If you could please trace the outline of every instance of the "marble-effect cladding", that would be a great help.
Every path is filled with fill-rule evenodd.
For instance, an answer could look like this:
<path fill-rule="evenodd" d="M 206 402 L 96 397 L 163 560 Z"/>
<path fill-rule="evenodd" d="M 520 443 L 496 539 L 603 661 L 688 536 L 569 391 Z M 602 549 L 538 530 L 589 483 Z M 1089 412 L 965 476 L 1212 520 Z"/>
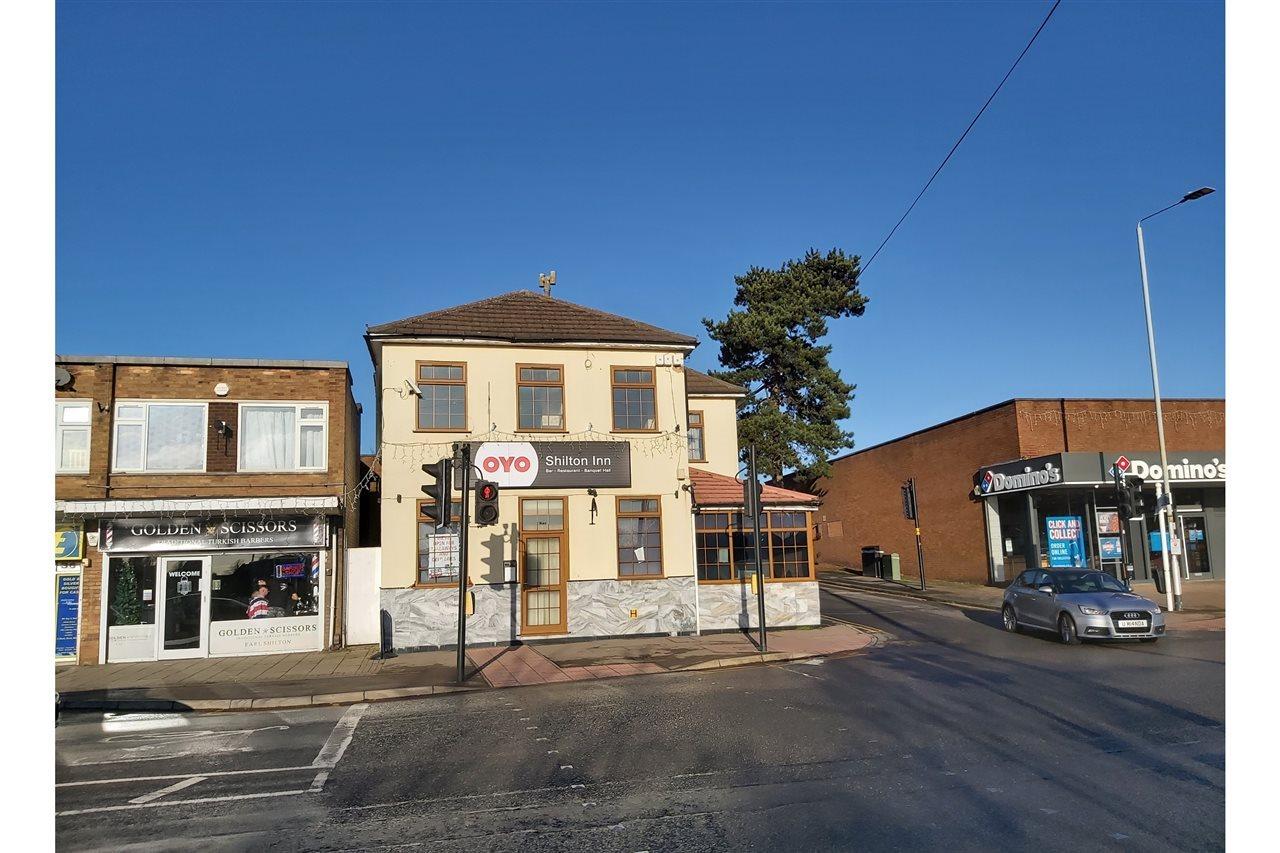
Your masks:
<path fill-rule="evenodd" d="M 570 636 L 599 637 L 648 634 L 693 633 L 696 628 L 693 577 L 637 581 L 573 581 L 568 584 L 568 627 Z M 400 650 L 446 646 L 456 644 L 457 592 L 451 588 L 417 589 L 381 589 L 381 608 L 390 618 L 393 648 Z M 519 593 L 516 584 L 474 586 L 475 612 L 467 619 L 468 644 L 511 643 L 519 638 Z M 756 600 L 747 584 L 702 584 L 697 590 L 703 631 L 756 626 Z M 766 586 L 766 616 L 771 626 L 800 626 L 821 624 L 817 582 L 774 583 Z"/>
<path fill-rule="evenodd" d="M 699 587 L 699 604 L 701 612 L 701 626 L 704 631 L 758 626 L 758 609 L 757 600 L 748 583 L 729 584 L 704 584 Z M 816 626 L 820 624 L 819 586 L 817 582 L 766 583 L 765 592 L 766 621 L 772 627 Z"/>
<path fill-rule="evenodd" d="M 390 616 L 393 649 L 408 649 L 456 645 L 458 593 L 453 588 L 409 589 L 381 589 L 380 601 L 382 610 Z M 518 634 L 518 588 L 513 584 L 499 585 L 479 585 L 472 588 L 475 596 L 475 611 L 467 620 L 467 645 L 514 642 Z"/>
<path fill-rule="evenodd" d="M 568 588 L 568 625 L 570 634 L 577 636 L 616 636 L 640 634 L 692 633 L 696 628 L 694 588 L 696 581 L 691 577 L 630 581 L 606 580 L 569 582 Z"/>

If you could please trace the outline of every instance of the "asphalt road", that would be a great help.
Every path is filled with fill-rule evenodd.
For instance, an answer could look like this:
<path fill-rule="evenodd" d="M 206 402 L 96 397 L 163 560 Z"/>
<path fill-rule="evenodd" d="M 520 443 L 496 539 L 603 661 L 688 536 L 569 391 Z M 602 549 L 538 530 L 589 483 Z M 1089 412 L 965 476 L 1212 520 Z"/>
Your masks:
<path fill-rule="evenodd" d="M 947 848 L 953 850 L 1218 849 L 1224 846 L 1224 634 L 1186 631 L 1155 644 L 1063 647 L 1049 637 L 1004 634 L 994 614 L 856 593 L 823 596 L 824 614 L 885 631 L 887 642 L 865 653 L 822 662 L 548 685 L 343 708 L 236 714 L 66 716 L 58 731 L 57 828 L 60 849 L 364 849 L 685 851 L 721 849 L 791 850 Z"/>

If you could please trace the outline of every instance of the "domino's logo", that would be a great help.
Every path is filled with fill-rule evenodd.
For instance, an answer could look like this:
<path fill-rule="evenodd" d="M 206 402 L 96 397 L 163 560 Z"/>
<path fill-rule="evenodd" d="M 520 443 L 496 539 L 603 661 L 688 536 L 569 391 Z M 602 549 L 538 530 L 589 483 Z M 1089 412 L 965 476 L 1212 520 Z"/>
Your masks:
<path fill-rule="evenodd" d="M 984 494 L 990 493 L 992 489 L 994 481 L 994 475 L 989 469 L 984 475 L 981 481 L 980 486 L 981 492 Z"/>

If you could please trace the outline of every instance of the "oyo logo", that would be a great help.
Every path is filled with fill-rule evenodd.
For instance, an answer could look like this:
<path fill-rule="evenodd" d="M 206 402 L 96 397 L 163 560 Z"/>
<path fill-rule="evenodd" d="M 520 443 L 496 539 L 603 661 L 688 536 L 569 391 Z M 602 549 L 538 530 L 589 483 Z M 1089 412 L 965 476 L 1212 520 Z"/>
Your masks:
<path fill-rule="evenodd" d="M 994 476 L 992 472 L 988 470 L 984 475 L 981 481 L 981 490 L 984 495 L 991 491 L 994 479 Z"/>
<path fill-rule="evenodd" d="M 501 487 L 523 487 L 532 485 L 537 475 L 539 468 L 538 458 L 532 444 L 525 442 L 486 442 L 481 444 L 476 453 L 474 463 L 480 470 L 485 478 L 497 483 Z"/>

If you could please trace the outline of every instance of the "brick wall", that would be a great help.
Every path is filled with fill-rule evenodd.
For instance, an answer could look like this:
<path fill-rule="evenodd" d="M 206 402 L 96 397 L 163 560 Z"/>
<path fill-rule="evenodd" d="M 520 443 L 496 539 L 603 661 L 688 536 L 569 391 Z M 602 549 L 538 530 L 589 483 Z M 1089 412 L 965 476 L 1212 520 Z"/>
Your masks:
<path fill-rule="evenodd" d="M 1014 407 L 1003 406 L 854 454 L 834 463 L 831 477 L 820 480 L 815 488 L 825 491 L 818 521 L 841 521 L 842 535 L 835 539 L 829 535 L 818 540 L 814 551 L 820 563 L 860 567 L 860 548 L 872 544 L 900 554 L 903 577 L 917 578 L 919 573 L 913 526 L 902 514 L 900 486 L 909 476 L 916 479 L 928 578 L 972 581 L 975 566 L 985 580 L 987 559 L 980 506 L 968 500 L 974 470 L 994 459 L 1017 458 L 1018 441 Z"/>
<path fill-rule="evenodd" d="M 815 551 L 819 563 L 859 567 L 861 546 L 880 545 L 887 551 L 900 553 L 903 577 L 918 577 L 913 527 L 901 514 L 900 484 L 913 475 L 917 480 L 928 578 L 985 583 L 989 574 L 981 503 L 970 499 L 974 473 L 983 465 L 1067 451 L 1156 450 L 1158 446 L 1153 404 L 1148 400 L 1016 400 L 855 454 L 833 463 L 832 475 L 814 486 L 825 491 L 818 521 L 840 521 L 841 536 L 827 535 L 817 541 Z M 1225 403 L 1221 400 L 1172 400 L 1164 402 L 1166 443 L 1171 455 L 1181 451 L 1225 449 Z"/>

